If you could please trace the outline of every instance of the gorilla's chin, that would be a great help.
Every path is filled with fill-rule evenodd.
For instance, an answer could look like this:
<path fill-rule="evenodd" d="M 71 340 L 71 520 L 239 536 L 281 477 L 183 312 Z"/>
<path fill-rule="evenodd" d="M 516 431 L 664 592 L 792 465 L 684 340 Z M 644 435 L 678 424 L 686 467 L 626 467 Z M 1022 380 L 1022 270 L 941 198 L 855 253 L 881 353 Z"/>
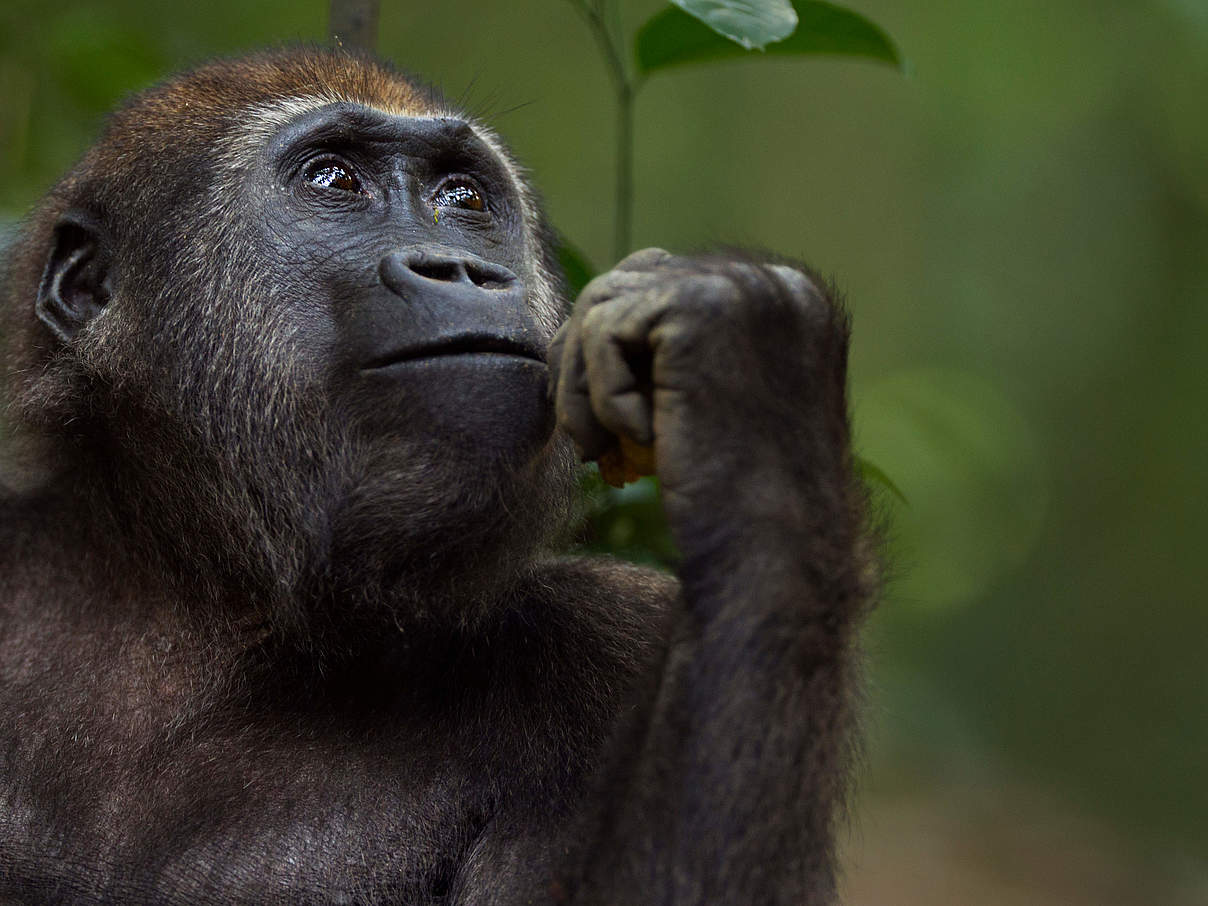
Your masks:
<path fill-rule="evenodd" d="M 492 472 L 501 468 L 505 473 L 523 468 L 541 454 L 552 436 L 555 418 L 548 396 L 548 370 L 542 362 L 520 356 L 486 353 L 467 353 L 406 360 L 360 373 L 351 405 L 356 423 L 370 443 L 394 440 L 406 446 L 438 451 L 438 456 L 459 462 L 462 476 L 466 467 Z"/>
<path fill-rule="evenodd" d="M 580 510 L 576 458 L 569 438 L 546 424 L 549 412 L 543 389 L 531 398 L 516 393 L 514 388 L 465 400 L 463 410 L 445 409 L 439 432 L 404 435 L 404 425 L 383 415 L 376 436 L 356 443 L 355 472 L 348 492 L 334 514 L 330 575 L 350 577 L 357 587 L 338 588 L 338 596 L 350 600 L 383 600 L 394 610 L 402 600 L 410 614 L 421 619 L 442 608 L 441 599 L 482 600 L 479 591 L 511 585 L 507 576 L 539 552 L 563 543 Z M 398 436 L 383 429 L 393 424 Z"/>

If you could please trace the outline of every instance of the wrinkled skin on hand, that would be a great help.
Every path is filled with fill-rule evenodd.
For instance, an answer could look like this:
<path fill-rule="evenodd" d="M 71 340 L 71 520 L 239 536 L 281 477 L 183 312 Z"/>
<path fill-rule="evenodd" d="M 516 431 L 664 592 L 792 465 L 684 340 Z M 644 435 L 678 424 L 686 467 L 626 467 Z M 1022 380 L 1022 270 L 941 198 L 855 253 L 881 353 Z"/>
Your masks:
<path fill-rule="evenodd" d="M 707 518 L 738 473 L 751 476 L 764 488 L 782 487 L 805 462 L 830 471 L 844 468 L 830 453 L 846 450 L 843 400 L 847 329 L 845 320 L 803 271 L 784 265 L 714 257 L 681 257 L 653 247 L 632 254 L 587 286 L 549 349 L 558 421 L 570 433 L 583 459 L 599 459 L 606 481 L 658 471 L 672 524 Z M 651 462 L 640 460 L 653 447 Z"/>

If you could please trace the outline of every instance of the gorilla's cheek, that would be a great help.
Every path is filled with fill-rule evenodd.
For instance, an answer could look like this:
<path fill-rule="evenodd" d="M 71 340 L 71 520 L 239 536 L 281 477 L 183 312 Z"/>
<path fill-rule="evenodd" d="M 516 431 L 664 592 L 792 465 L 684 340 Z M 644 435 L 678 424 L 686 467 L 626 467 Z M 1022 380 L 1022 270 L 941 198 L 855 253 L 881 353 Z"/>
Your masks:
<path fill-rule="evenodd" d="M 548 370 L 542 362 L 516 355 L 477 352 L 440 355 L 408 360 L 360 372 L 355 388 L 353 406 L 358 424 L 375 440 L 394 436 L 407 443 L 437 444 L 459 458 L 519 465 L 537 455 L 548 442 L 554 428 L 554 412 L 547 393 Z"/>

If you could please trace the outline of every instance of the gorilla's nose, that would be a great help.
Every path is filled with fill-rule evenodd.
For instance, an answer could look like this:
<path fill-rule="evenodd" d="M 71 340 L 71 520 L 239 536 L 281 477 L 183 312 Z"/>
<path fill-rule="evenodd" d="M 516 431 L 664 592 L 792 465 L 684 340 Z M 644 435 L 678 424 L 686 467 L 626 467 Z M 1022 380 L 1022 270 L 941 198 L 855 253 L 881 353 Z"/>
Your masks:
<path fill-rule="evenodd" d="M 518 285 L 517 275 L 507 267 L 487 260 L 468 252 L 431 245 L 415 245 L 389 253 L 381 260 L 378 273 L 384 285 L 407 300 L 434 294 L 451 294 L 468 299 L 481 293 L 513 289 Z"/>

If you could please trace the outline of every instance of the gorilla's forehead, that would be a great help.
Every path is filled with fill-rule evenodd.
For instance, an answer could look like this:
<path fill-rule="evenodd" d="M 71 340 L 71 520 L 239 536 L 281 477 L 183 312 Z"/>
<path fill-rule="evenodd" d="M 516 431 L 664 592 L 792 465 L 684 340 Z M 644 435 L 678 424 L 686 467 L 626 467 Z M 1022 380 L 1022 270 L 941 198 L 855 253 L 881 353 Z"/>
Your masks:
<path fill-rule="evenodd" d="M 227 110 L 245 107 L 254 102 L 295 98 L 326 101 L 345 100 L 376 106 L 394 113 L 429 113 L 443 104 L 439 94 L 418 81 L 379 62 L 311 48 L 289 48 L 241 59 L 213 61 L 168 83 L 165 88 L 176 100 L 204 105 L 215 102 Z"/>
<path fill-rule="evenodd" d="M 338 129 L 364 140 L 403 140 L 409 138 L 422 140 L 424 135 L 457 129 L 464 138 L 472 138 L 482 144 L 485 150 L 498 154 L 489 136 L 452 110 L 428 109 L 372 104 L 325 93 L 275 99 L 252 106 L 246 112 L 226 157 L 227 165 L 245 167 L 261 149 L 273 143 L 291 140 L 302 133 L 325 128 Z"/>
<path fill-rule="evenodd" d="M 427 149 L 455 145 L 487 155 L 501 156 L 498 149 L 491 146 L 489 139 L 466 118 L 451 111 L 426 111 L 398 110 L 350 101 L 326 101 L 320 98 L 291 98 L 258 106 L 250 111 L 237 144 L 248 150 L 254 147 L 281 147 L 303 139 L 318 139 L 365 144 L 387 143 L 414 153 L 421 153 Z"/>
<path fill-rule="evenodd" d="M 360 104 L 392 115 L 431 116 L 457 114 L 437 91 L 383 63 L 318 49 L 297 47 L 267 52 L 240 59 L 211 61 L 134 96 L 112 116 L 92 155 L 102 175 L 113 170 L 112 160 L 151 161 L 151 167 L 163 168 L 163 159 L 177 149 L 197 157 L 206 153 L 234 162 L 245 160 L 246 149 L 263 141 L 290 119 L 325 105 L 342 102 Z"/>

